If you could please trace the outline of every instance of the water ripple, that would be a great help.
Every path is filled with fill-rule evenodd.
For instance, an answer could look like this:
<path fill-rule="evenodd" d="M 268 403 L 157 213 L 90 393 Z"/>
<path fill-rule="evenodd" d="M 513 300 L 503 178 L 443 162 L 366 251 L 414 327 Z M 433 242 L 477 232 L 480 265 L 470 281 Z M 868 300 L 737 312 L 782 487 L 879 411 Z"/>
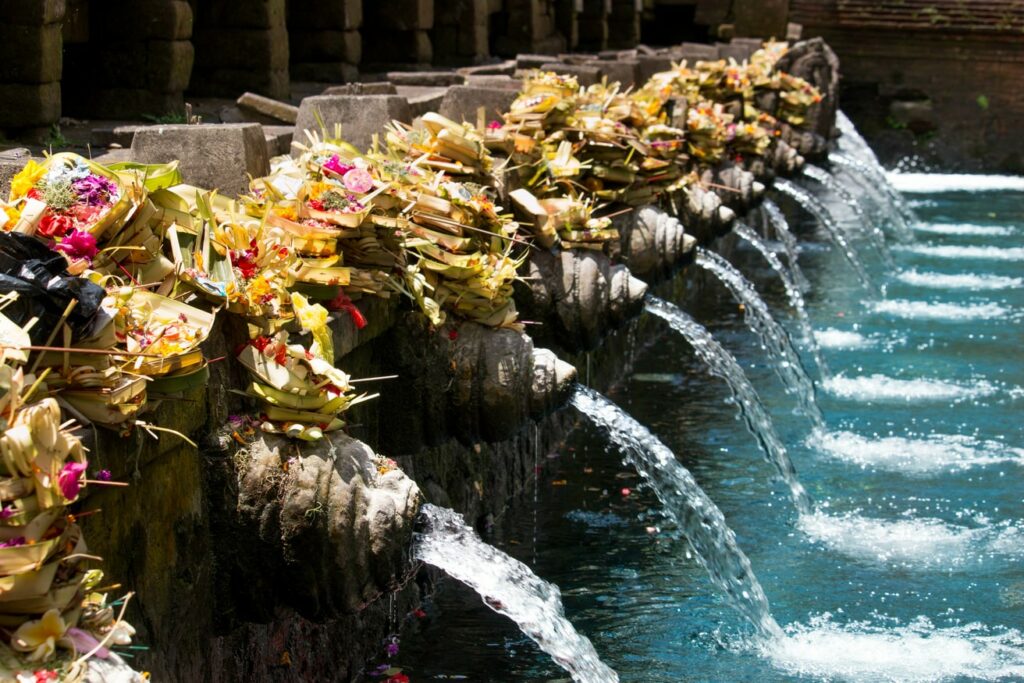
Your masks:
<path fill-rule="evenodd" d="M 976 259 L 1010 261 L 1024 260 L 1024 248 L 1019 247 L 971 246 L 947 245 L 933 245 L 924 244 L 920 245 L 894 245 L 893 250 L 931 257 L 953 259 Z"/>
<path fill-rule="evenodd" d="M 967 384 L 931 379 L 899 379 L 879 374 L 873 374 L 866 376 L 847 377 L 843 375 L 838 375 L 823 382 L 823 389 L 840 398 L 867 401 L 907 402 L 948 400 L 959 401 L 995 394 L 1000 388 L 988 381 L 980 380 Z"/>
<path fill-rule="evenodd" d="M 957 304 L 907 300 L 902 299 L 880 301 L 869 304 L 869 308 L 875 312 L 907 319 L 936 320 L 951 320 L 955 321 L 1006 318 L 1012 310 L 994 303 L 968 304 Z"/>
<path fill-rule="evenodd" d="M 808 438 L 808 447 L 819 447 L 824 453 L 835 459 L 892 472 L 897 472 L 910 476 L 924 476 L 943 471 L 961 471 L 976 467 L 1009 462 L 1024 465 L 1024 449 L 1010 447 L 998 441 L 977 439 L 966 435 L 948 434 L 935 434 L 920 438 L 896 437 L 867 438 L 849 431 L 819 432 Z"/>
<path fill-rule="evenodd" d="M 998 276 L 994 275 L 965 273 L 951 274 L 932 272 L 923 272 L 915 269 L 900 272 L 896 277 L 897 281 L 914 286 L 927 288 L 944 289 L 991 290 L 1017 288 L 1024 286 L 1024 278 Z"/>

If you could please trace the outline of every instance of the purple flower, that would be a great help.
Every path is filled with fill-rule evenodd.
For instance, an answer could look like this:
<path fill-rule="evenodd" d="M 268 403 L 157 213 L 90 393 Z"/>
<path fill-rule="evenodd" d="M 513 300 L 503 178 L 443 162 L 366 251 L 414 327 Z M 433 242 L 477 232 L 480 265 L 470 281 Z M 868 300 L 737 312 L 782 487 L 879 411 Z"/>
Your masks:
<path fill-rule="evenodd" d="M 0 509 L 0 519 L 7 519 L 14 515 L 17 511 L 13 504 L 7 504 Z"/>
<path fill-rule="evenodd" d="M 0 542 L 0 548 L 6 548 L 22 546 L 26 544 L 26 540 L 25 537 L 16 537 L 6 541 Z"/>
<path fill-rule="evenodd" d="M 91 206 L 99 206 L 108 204 L 113 196 L 117 195 L 117 187 L 114 182 L 106 178 L 92 174 L 74 181 L 72 186 L 81 203 Z"/>
<path fill-rule="evenodd" d="M 110 481 L 112 477 L 111 471 L 107 469 L 102 469 L 97 472 L 96 477 L 97 481 Z"/>
<path fill-rule="evenodd" d="M 386 652 L 388 657 L 395 657 L 399 652 L 399 645 L 396 639 L 392 639 L 386 646 Z"/>
<path fill-rule="evenodd" d="M 61 470 L 58 476 L 58 486 L 63 497 L 68 501 L 72 501 L 77 498 L 81 487 L 80 477 L 87 467 L 87 463 L 67 462 Z"/>
<path fill-rule="evenodd" d="M 97 255 L 98 251 L 95 237 L 91 234 L 87 232 L 75 229 L 64 235 L 61 241 L 53 248 L 67 255 L 71 260 L 86 259 L 92 260 Z"/>

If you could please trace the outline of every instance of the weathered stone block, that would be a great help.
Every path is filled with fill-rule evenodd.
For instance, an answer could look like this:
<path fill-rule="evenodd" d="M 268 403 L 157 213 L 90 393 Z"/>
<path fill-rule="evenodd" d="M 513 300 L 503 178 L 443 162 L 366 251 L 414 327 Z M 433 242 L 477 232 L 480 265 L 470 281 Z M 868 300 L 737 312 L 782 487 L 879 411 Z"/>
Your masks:
<path fill-rule="evenodd" d="M 707 61 L 718 59 L 718 51 L 714 46 L 705 44 L 685 42 L 674 51 L 680 59 L 684 59 L 691 63 L 702 60 Z"/>
<path fill-rule="evenodd" d="M 321 94 L 324 95 L 393 95 L 397 94 L 397 90 L 393 83 L 387 82 L 371 82 L 367 83 L 357 82 L 352 82 L 344 85 L 327 87 Z"/>
<path fill-rule="evenodd" d="M 672 59 L 667 56 L 638 56 L 639 66 L 639 82 L 643 83 L 647 81 L 653 74 L 671 69 L 672 65 Z"/>
<path fill-rule="evenodd" d="M 60 80 L 62 67 L 62 37 L 60 24 L 51 24 L 40 26 L 32 26 L 11 24 L 3 28 L 3 38 L 0 42 L 0 82 L 27 83 L 47 83 Z"/>
<path fill-rule="evenodd" d="M 535 69 L 540 68 L 545 64 L 558 61 L 558 57 L 551 55 L 523 54 L 518 54 L 515 61 L 516 69 Z"/>
<path fill-rule="evenodd" d="M 295 139 L 305 139 L 305 130 L 319 131 L 313 112 L 318 112 L 325 125 L 331 130 L 336 122 L 341 124 L 343 138 L 360 149 L 368 149 L 372 141 L 372 136 L 381 132 L 384 125 L 394 120 L 410 122 L 411 118 L 408 102 L 403 98 L 396 95 L 367 95 L 345 96 L 324 95 L 304 98 L 301 102 L 295 128 Z"/>
<path fill-rule="evenodd" d="M 289 30 L 297 30 L 308 31 L 318 29 L 343 30 L 355 30 L 361 26 L 363 18 L 362 0 L 289 0 L 288 5 L 288 22 Z"/>
<path fill-rule="evenodd" d="M 268 29 L 277 27 L 282 28 L 286 25 L 285 0 L 247 0 L 243 2 L 212 2 L 208 0 L 198 4 L 198 24 L 205 27 Z"/>
<path fill-rule="evenodd" d="M 263 67 L 274 69 L 287 68 L 289 58 L 287 34 L 283 31 L 269 31 L 257 29 L 228 29 L 222 30 L 200 32 L 193 39 L 199 64 L 204 68 L 211 67 L 222 67 L 257 70 Z"/>
<path fill-rule="evenodd" d="M 66 6 L 65 0 L 0 0 L 0 15 L 3 19 L 4 24 L 11 25 L 23 25 L 36 26 L 58 22 L 64 17 Z"/>
<path fill-rule="evenodd" d="M 483 106 L 486 121 L 500 120 L 502 115 L 508 110 L 515 98 L 517 93 L 512 90 L 501 88 L 483 88 L 472 86 L 452 86 L 448 90 L 442 102 L 440 113 L 444 116 L 457 122 L 466 121 L 476 123 L 478 110 Z"/>
<path fill-rule="evenodd" d="M 158 41 L 154 40 L 146 42 L 147 60 L 146 74 L 149 87 L 158 92 L 182 92 L 187 88 L 190 82 L 194 63 L 194 50 L 191 42 L 186 40 Z"/>
<path fill-rule="evenodd" d="M 355 30 L 346 31 L 338 30 L 313 30 L 291 29 L 288 34 L 292 61 L 305 63 L 338 61 L 358 65 L 362 56 L 362 38 L 360 32 Z"/>
<path fill-rule="evenodd" d="M 409 104 L 411 117 L 415 118 L 429 112 L 439 112 L 447 88 L 441 87 L 419 86 L 399 86 L 398 91 L 400 96 L 405 97 Z"/>
<path fill-rule="evenodd" d="M 635 59 L 621 59 L 617 61 L 600 61 L 600 67 L 602 72 L 609 82 L 617 82 L 621 84 L 623 88 L 639 84 L 640 62 Z"/>
<path fill-rule="evenodd" d="M 171 125 L 145 127 L 136 131 L 132 145 L 133 159 L 143 163 L 165 163 L 176 159 L 180 160 L 180 170 L 187 182 L 229 195 L 240 194 L 248 189 L 248 176 L 258 177 L 270 173 L 266 142 L 262 128 L 258 123 L 238 124 Z"/>
<path fill-rule="evenodd" d="M 545 71 L 552 71 L 562 74 L 575 76 L 580 85 L 584 87 L 600 82 L 604 73 L 601 66 L 594 62 L 589 65 L 579 65 L 554 62 L 545 64 L 541 68 Z"/>
<path fill-rule="evenodd" d="M 42 84 L 10 84 L 0 83 L 0 129 L 11 129 L 48 126 L 58 121 L 61 113 L 61 93 L 60 82 Z"/>
<path fill-rule="evenodd" d="M 392 0 L 389 2 L 376 4 L 372 22 L 366 22 L 365 28 L 369 27 L 404 31 L 409 30 L 428 30 L 434 27 L 434 0 Z"/>
<path fill-rule="evenodd" d="M 732 5 L 736 35 L 741 36 L 751 36 L 765 38 L 780 38 L 786 35 L 789 11 L 789 0 L 735 0 Z"/>
<path fill-rule="evenodd" d="M 269 157 L 278 156 L 290 153 L 291 143 L 293 139 L 294 127 L 286 125 L 264 125 L 262 126 L 267 146 L 267 152 Z"/>
<path fill-rule="evenodd" d="M 247 92 L 240 96 L 236 103 L 240 109 L 252 111 L 282 122 L 294 124 L 298 115 L 298 108 L 293 105 L 253 93 Z"/>
<path fill-rule="evenodd" d="M 478 88 L 482 88 L 503 89 L 517 91 L 522 87 L 522 81 L 505 75 L 467 75 L 466 85 Z"/>
<path fill-rule="evenodd" d="M 397 86 L 445 87 L 451 85 L 463 85 L 467 79 L 463 75 L 453 71 L 391 71 L 386 74 L 388 81 Z"/>

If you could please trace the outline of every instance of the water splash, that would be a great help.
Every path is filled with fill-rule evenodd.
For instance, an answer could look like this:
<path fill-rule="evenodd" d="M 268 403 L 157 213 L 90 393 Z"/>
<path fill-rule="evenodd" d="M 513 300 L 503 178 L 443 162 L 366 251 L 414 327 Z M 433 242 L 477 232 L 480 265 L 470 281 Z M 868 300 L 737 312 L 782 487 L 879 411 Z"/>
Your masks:
<path fill-rule="evenodd" d="M 774 320 L 767 306 L 754 287 L 739 271 L 721 256 L 698 247 L 695 264 L 713 274 L 732 294 L 743 307 L 745 320 L 748 326 L 758 337 L 763 348 L 771 359 L 773 368 L 788 393 L 795 395 L 802 411 L 811 421 L 814 426 L 819 427 L 823 424 L 823 417 L 815 400 L 813 383 L 807 375 L 785 329 Z"/>
<path fill-rule="evenodd" d="M 819 183 L 849 206 L 859 220 L 861 225 L 873 246 L 887 265 L 893 265 L 892 257 L 885 240 L 885 234 L 871 218 L 861 204 L 861 200 L 840 183 L 834 176 L 827 171 L 812 164 L 806 164 L 802 171 L 803 175 Z"/>
<path fill-rule="evenodd" d="M 769 463 L 773 465 L 781 479 L 787 484 L 796 509 L 802 514 L 811 511 L 810 498 L 798 479 L 795 469 L 785 448 L 775 430 L 772 421 L 759 397 L 735 358 L 717 342 L 707 330 L 679 308 L 656 297 L 649 296 L 645 310 L 668 323 L 672 329 L 683 336 L 691 345 L 710 373 L 726 382 L 739 409 L 739 413 L 749 431 L 756 439 Z"/>
<path fill-rule="evenodd" d="M 994 319 L 1005 318 L 1011 313 L 1009 309 L 994 303 L 964 304 L 957 304 L 897 299 L 880 301 L 869 304 L 869 308 L 875 312 L 905 319 L 962 321 L 967 320 Z"/>
<path fill-rule="evenodd" d="M 738 546 L 735 536 L 718 508 L 699 486 L 688 470 L 679 463 L 673 452 L 642 425 L 605 397 L 585 387 L 578 387 L 571 399 L 571 404 L 607 434 L 609 444 L 622 451 L 663 504 L 665 515 L 672 520 L 687 539 L 715 585 L 726 594 L 730 602 L 757 630 L 760 635 L 773 639 L 781 637 L 782 631 L 772 616 L 766 596 L 752 569 L 749 560 Z"/>
<path fill-rule="evenodd" d="M 877 343 L 873 339 L 854 331 L 841 330 L 833 328 L 830 328 L 814 332 L 819 345 L 823 348 L 832 349 L 862 349 L 874 346 Z"/>
<path fill-rule="evenodd" d="M 955 434 L 935 434 L 919 437 L 907 436 L 865 437 L 849 431 L 822 432 L 813 433 L 807 440 L 808 447 L 816 448 L 829 457 L 863 467 L 896 473 L 911 477 L 925 477 L 941 472 L 957 472 L 990 465 L 1009 463 L 1024 466 L 1024 448 L 1013 448 L 999 441 L 978 439 L 967 435 Z"/>
<path fill-rule="evenodd" d="M 1024 278 L 969 273 L 951 274 L 922 271 L 911 269 L 900 273 L 895 277 L 900 282 L 917 287 L 939 289 L 961 289 L 975 291 L 1019 288 L 1024 286 Z"/>
<path fill-rule="evenodd" d="M 928 401 L 962 401 L 994 394 L 998 391 L 998 387 L 988 381 L 980 380 L 967 384 L 931 379 L 899 379 L 879 374 L 866 376 L 848 377 L 841 374 L 823 382 L 823 388 L 837 397 L 862 401 L 891 402 L 906 403 Z"/>
<path fill-rule="evenodd" d="M 1024 260 L 1024 248 L 1020 247 L 970 246 L 946 245 L 911 245 L 896 247 L 899 251 L 936 258 L 951 259 L 968 259 L 1006 261 L 1017 261 Z"/>
<path fill-rule="evenodd" d="M 917 232 L 945 235 L 972 236 L 985 236 L 990 237 L 1015 235 L 1015 230 L 1007 226 L 996 226 L 956 223 L 952 224 L 946 223 L 917 223 L 912 227 Z"/>
<path fill-rule="evenodd" d="M 776 179 L 775 188 L 784 194 L 790 197 L 815 218 L 829 236 L 833 243 L 837 246 L 856 273 L 863 284 L 873 290 L 872 282 L 855 247 L 847 240 L 841 227 L 825 206 L 815 197 L 790 181 L 783 179 Z"/>
<path fill-rule="evenodd" d="M 420 517 L 425 528 L 415 534 L 413 551 L 416 559 L 436 567 L 478 592 L 488 607 L 511 618 L 523 632 L 579 683 L 610 683 L 619 681 L 618 675 L 600 660 L 589 640 L 577 632 L 565 617 L 559 590 L 556 586 L 540 579 L 524 564 L 482 541 L 455 511 L 425 503 L 421 508 Z"/>
<path fill-rule="evenodd" d="M 787 260 L 793 283 L 803 292 L 810 291 L 810 285 L 803 273 L 798 262 L 798 255 L 799 247 L 797 239 L 790 228 L 785 216 L 776 203 L 768 198 L 764 198 L 762 207 L 772 229 L 783 245 L 787 255 Z"/>
<path fill-rule="evenodd" d="M 787 627 L 787 637 L 778 643 L 762 646 L 762 653 L 777 666 L 791 674 L 825 680 L 841 680 L 881 682 L 934 683 L 967 679 L 985 681 L 1007 680 L 1024 676 L 1024 635 L 1013 629 L 991 629 L 979 624 L 941 628 L 935 626 L 927 618 L 919 617 L 909 624 L 887 627 L 861 622 L 837 624 L 829 613 L 813 618 L 808 625 L 796 624 Z"/>
<path fill-rule="evenodd" d="M 924 193 L 929 194 L 949 192 L 975 192 L 1024 191 L 1024 178 L 1019 176 L 968 174 L 914 173 L 892 171 L 887 174 L 888 179 L 897 190 L 906 193 Z"/>
<path fill-rule="evenodd" d="M 848 117 L 841 110 L 837 116 L 837 127 L 841 134 L 839 141 L 839 152 L 830 153 L 829 158 L 830 163 L 841 167 L 864 179 L 866 188 L 873 193 L 881 192 L 888 204 L 890 223 L 901 240 L 913 239 L 909 226 L 917 222 L 917 218 L 904 197 L 890 181 L 885 170 L 872 150 Z"/>
<path fill-rule="evenodd" d="M 811 540 L 822 544 L 832 551 L 855 559 L 912 570 L 953 570 L 974 566 L 982 556 L 1017 555 L 1020 548 L 1012 548 L 1006 539 L 1020 531 L 1017 526 L 1007 522 L 995 526 L 987 524 L 972 527 L 951 524 L 935 518 L 917 518 L 909 515 L 899 519 L 880 519 L 863 516 L 858 511 L 832 515 L 820 510 L 801 517 L 797 525 Z"/>

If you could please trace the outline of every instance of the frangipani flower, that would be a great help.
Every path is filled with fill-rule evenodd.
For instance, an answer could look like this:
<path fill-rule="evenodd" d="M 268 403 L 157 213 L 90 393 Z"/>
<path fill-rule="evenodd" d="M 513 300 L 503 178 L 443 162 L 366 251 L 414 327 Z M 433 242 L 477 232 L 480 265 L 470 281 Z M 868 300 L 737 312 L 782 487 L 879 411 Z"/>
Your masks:
<path fill-rule="evenodd" d="M 28 653 L 27 661 L 44 661 L 48 659 L 54 654 L 57 644 L 65 635 L 67 627 L 58 610 L 54 608 L 49 610 L 38 620 L 34 620 L 23 623 L 15 632 L 11 639 L 11 647 L 18 652 Z"/>

